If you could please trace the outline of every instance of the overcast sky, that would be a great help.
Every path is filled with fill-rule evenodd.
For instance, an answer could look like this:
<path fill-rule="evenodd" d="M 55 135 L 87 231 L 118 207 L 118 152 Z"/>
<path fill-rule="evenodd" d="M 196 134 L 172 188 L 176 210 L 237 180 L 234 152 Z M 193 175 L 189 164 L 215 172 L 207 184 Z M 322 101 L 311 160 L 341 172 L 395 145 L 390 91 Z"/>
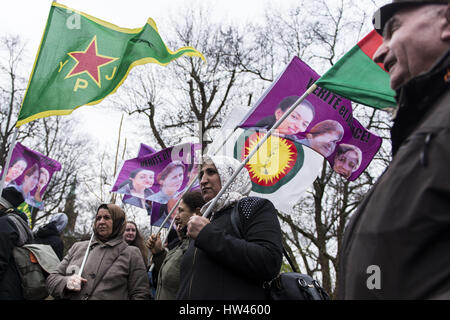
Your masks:
<path fill-rule="evenodd" d="M 173 15 L 192 6 L 207 5 L 213 4 L 211 15 L 213 20 L 240 22 L 245 23 L 250 20 L 262 19 L 267 0 L 188 0 L 168 0 L 164 1 L 158 0 L 66 0 L 57 2 L 124 28 L 138 28 L 143 27 L 149 17 L 154 19 L 162 36 L 164 41 L 171 40 L 164 37 L 165 24 L 169 22 L 168 17 Z M 48 0 L 27 0 L 17 1 L 2 1 L 2 7 L 0 11 L 0 37 L 7 34 L 18 35 L 27 43 L 26 63 L 30 65 L 30 72 L 45 26 L 52 1 Z M 101 143 L 116 136 L 121 114 L 116 112 L 101 113 L 103 122 L 99 122 L 98 113 L 90 111 L 98 106 L 102 107 L 103 103 L 93 106 L 87 106 L 77 109 L 72 115 L 82 120 L 86 127 Z M 299 2 L 294 0 L 276 1 L 280 9 Z M 125 121 L 124 128 L 132 125 Z"/>
<path fill-rule="evenodd" d="M 119 26 L 127 28 L 138 28 L 143 27 L 149 17 L 154 19 L 162 36 L 163 40 L 168 41 L 164 36 L 164 31 L 170 21 L 168 17 L 173 16 L 178 12 L 182 12 L 191 6 L 197 7 L 201 5 L 210 7 L 211 13 L 211 19 L 219 21 L 231 21 L 235 23 L 245 23 L 249 21 L 262 20 L 268 3 L 275 4 L 278 9 L 282 10 L 299 4 L 300 0 L 168 0 L 164 1 L 158 0 L 66 0 L 57 2 L 86 13 Z M 19 35 L 26 43 L 27 54 L 26 62 L 31 70 L 47 19 L 51 4 L 51 0 L 25 0 L 19 1 L 9 0 L 2 2 L 2 7 L 0 11 L 0 37 L 8 34 Z M 78 109 L 71 115 L 81 119 L 88 131 L 102 143 L 116 137 L 121 114 L 117 112 L 110 111 L 101 113 L 101 118 L 104 122 L 99 122 L 99 114 L 95 110 L 98 106 L 102 107 L 103 103 L 93 106 L 86 106 Z M 125 130 L 133 124 L 125 122 L 124 126 Z M 365 0 L 358 4 L 369 2 L 371 0 Z"/>
<path fill-rule="evenodd" d="M 194 6 L 198 4 L 214 4 L 212 17 L 223 20 L 228 19 L 245 22 L 249 19 L 258 19 L 262 17 L 267 0 L 168 0 L 164 1 L 144 0 L 65 0 L 57 2 L 125 28 L 135 28 L 142 27 L 150 16 L 157 24 L 159 29 L 163 30 L 163 24 L 166 17 L 190 5 Z M 10 33 L 19 34 L 29 41 L 29 51 L 36 52 L 46 23 L 52 0 L 25 0 L 19 1 L 9 0 L 2 2 L 2 7 L 0 11 L 0 34 Z M 294 0 L 282 0 L 277 2 L 281 7 L 298 2 Z"/>

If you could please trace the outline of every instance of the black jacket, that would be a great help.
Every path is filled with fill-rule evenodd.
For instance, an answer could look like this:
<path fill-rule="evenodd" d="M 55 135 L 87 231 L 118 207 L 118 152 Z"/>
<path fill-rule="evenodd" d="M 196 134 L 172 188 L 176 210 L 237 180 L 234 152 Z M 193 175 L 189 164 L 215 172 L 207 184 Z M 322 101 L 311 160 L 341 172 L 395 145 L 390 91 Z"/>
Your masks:
<path fill-rule="evenodd" d="M 24 299 L 23 296 L 20 275 L 13 258 L 12 251 L 19 241 L 19 232 L 17 228 L 14 224 L 3 211 L 0 215 L 0 300 L 20 300 Z M 18 215 L 27 222 L 27 217 L 21 213 L 13 213 Z"/>
<path fill-rule="evenodd" d="M 62 260 L 64 256 L 64 244 L 61 238 L 56 226 L 56 222 L 51 222 L 39 228 L 39 229 L 35 234 L 35 243 L 42 244 L 46 244 L 51 246 L 60 260 Z"/>
<path fill-rule="evenodd" d="M 450 70 L 450 54 L 446 53 L 430 71 L 413 79 L 403 86 L 397 93 L 399 107 L 392 131 L 393 159 L 390 165 L 369 192 L 350 221 L 346 229 L 340 257 L 338 291 L 338 299 L 450 299 L 450 120 L 450 95 L 448 74 Z"/>
<path fill-rule="evenodd" d="M 211 299 L 216 300 L 265 299 L 265 292 L 262 286 L 264 281 L 270 280 L 277 276 L 280 270 L 282 258 L 281 230 L 274 206 L 269 200 L 261 199 L 260 204 L 251 215 L 243 230 L 246 240 L 241 238 L 234 234 L 230 218 L 232 207 L 216 212 L 210 223 L 203 228 L 195 241 L 191 241 L 190 245 L 183 257 L 181 268 L 180 288 L 177 295 L 177 299 L 187 299 L 200 300 Z"/>

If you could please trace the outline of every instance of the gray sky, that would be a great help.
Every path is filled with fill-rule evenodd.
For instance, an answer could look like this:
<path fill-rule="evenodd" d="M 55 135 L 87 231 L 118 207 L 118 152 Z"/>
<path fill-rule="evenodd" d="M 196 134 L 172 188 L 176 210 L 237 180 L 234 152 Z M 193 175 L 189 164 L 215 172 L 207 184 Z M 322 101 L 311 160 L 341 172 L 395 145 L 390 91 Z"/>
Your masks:
<path fill-rule="evenodd" d="M 163 40 L 168 41 L 164 30 L 168 29 L 169 17 L 173 16 L 178 12 L 182 12 L 191 7 L 207 6 L 211 11 L 211 18 L 218 21 L 238 23 L 244 24 L 249 21 L 263 21 L 265 10 L 268 4 L 274 5 L 281 11 L 300 4 L 300 0 L 168 0 L 164 1 L 156 0 L 62 0 L 58 2 L 72 8 L 86 13 L 124 28 L 138 28 L 143 27 L 149 17 L 155 20 Z M 19 35 L 26 43 L 27 55 L 24 62 L 29 66 L 28 76 L 31 70 L 44 29 L 51 4 L 51 0 L 28 0 L 16 1 L 2 1 L 2 8 L 0 12 L 0 37 L 8 34 Z M 120 113 L 109 109 L 105 113 L 105 108 L 97 110 L 101 107 L 106 106 L 104 102 L 94 106 L 85 106 L 74 111 L 71 116 L 78 117 L 84 125 L 82 130 L 87 131 L 102 144 L 116 139 L 121 115 Z M 358 5 L 374 5 L 371 0 L 358 1 Z M 125 133 L 128 127 L 133 125 L 125 120 L 124 127 Z M 337 0 L 330 0 L 331 4 Z"/>
<path fill-rule="evenodd" d="M 139 28 L 144 26 L 148 18 L 154 18 L 164 42 L 168 40 L 163 31 L 168 29 L 169 17 L 192 6 L 197 7 L 202 5 L 211 6 L 211 18 L 219 21 L 229 21 L 245 23 L 250 20 L 263 19 L 264 9 L 268 0 L 171 0 L 166 1 L 144 0 L 62 0 L 57 2 L 124 28 Z M 29 65 L 28 77 L 35 58 L 45 26 L 52 1 L 48 0 L 28 0 L 16 1 L 2 1 L 2 8 L 0 12 L 0 37 L 8 34 L 19 35 L 26 43 L 27 55 L 24 62 Z M 71 116 L 77 117 L 84 124 L 84 128 L 96 139 L 102 144 L 115 139 L 117 135 L 121 114 L 110 109 L 106 114 L 104 109 L 98 112 L 94 109 L 104 106 L 104 102 L 94 106 L 85 106 L 74 111 Z M 299 2 L 295 0 L 277 0 L 277 7 L 281 9 Z M 133 126 L 125 120 L 124 127 L 125 133 L 128 125 Z M 178 48 L 169 48 L 173 50 Z"/>

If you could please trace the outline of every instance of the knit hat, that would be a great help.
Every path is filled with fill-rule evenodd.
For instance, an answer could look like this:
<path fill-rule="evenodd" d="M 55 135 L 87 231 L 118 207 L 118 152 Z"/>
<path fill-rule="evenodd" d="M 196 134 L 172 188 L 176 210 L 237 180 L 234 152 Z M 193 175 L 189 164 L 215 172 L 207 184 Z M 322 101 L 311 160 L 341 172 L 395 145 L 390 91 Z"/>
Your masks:
<path fill-rule="evenodd" d="M 58 231 L 58 233 L 61 233 L 64 229 L 66 226 L 68 222 L 68 218 L 66 214 L 64 213 L 58 213 L 54 215 L 53 215 L 49 223 L 55 222 L 56 227 Z"/>
<path fill-rule="evenodd" d="M 14 187 L 9 187 L 3 188 L 2 195 L 0 198 L 0 204 L 4 207 L 8 209 L 9 208 L 16 208 L 22 203 L 25 201 L 23 194 L 18 190 Z"/>

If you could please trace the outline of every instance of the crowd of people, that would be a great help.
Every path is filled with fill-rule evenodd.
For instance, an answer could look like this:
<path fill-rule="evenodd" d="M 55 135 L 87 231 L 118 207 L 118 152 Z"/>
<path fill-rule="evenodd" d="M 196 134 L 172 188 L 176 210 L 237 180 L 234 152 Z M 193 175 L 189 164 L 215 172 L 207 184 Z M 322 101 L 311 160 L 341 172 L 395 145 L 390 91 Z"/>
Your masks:
<path fill-rule="evenodd" d="M 127 220 L 125 211 L 117 204 L 101 204 L 97 209 L 90 240 L 75 242 L 64 255 L 61 236 L 67 224 L 67 216 L 60 214 L 53 216 L 49 223 L 32 233 L 27 224 L 27 217 L 17 208 L 25 199 L 27 184 L 39 184 L 37 170 L 31 169 L 21 191 L 11 185 L 4 188 L 0 198 L 0 299 L 23 299 L 20 275 L 12 257 L 13 248 L 28 243 L 45 243 L 50 245 L 61 260 L 55 271 L 47 275 L 46 284 L 50 296 L 55 299 L 128 300 L 219 299 L 236 300 L 267 299 L 267 293 L 262 284 L 275 278 L 280 272 L 283 252 L 281 228 L 274 205 L 266 199 L 250 197 L 251 181 L 247 171 L 243 169 L 220 197 L 216 197 L 241 164 L 233 158 L 204 155 L 198 170 L 200 190 L 183 193 L 174 217 L 176 228 L 170 231 L 164 244 L 159 233 L 144 239 L 135 222 Z M 395 0 L 379 9 L 374 18 L 374 27 L 383 37 L 383 42 L 374 55 L 374 61 L 382 63 L 389 74 L 391 87 L 396 90 L 398 105 L 392 130 L 392 162 L 361 202 L 346 228 L 339 258 L 337 299 L 450 299 L 450 257 L 449 172 L 448 167 L 450 114 L 449 109 L 450 57 L 450 0 L 432 1 L 411 1 Z M 148 174 L 139 181 L 139 172 L 133 173 L 126 187 L 142 193 L 156 181 L 163 187 L 159 193 L 144 195 L 150 199 L 167 202 L 166 198 L 178 193 L 182 183 L 183 165 L 174 165 L 160 175 Z M 342 137 L 342 128 L 335 123 L 323 121 L 315 126 L 306 137 L 310 146 L 329 157 Z M 337 148 L 335 170 L 348 178 L 361 164 L 361 151 L 354 146 L 341 144 Z M 278 134 L 293 135 L 302 129 L 289 124 L 297 117 L 303 119 L 303 128 L 314 118 L 314 108 L 304 102 L 280 128 Z M 262 126 L 271 126 L 297 98 L 290 96 Z M 370 266 L 377 266 L 381 272 L 381 285 L 375 288 L 367 285 Z M 242 232 L 236 233 L 231 220 L 231 212 L 236 206 L 242 214 Z M 19 171 L 24 169 L 23 161 L 16 161 L 6 178 L 10 185 Z M 207 211 L 212 213 L 208 218 L 202 215 Z"/>
<path fill-rule="evenodd" d="M 26 243 L 45 243 L 50 244 L 61 261 L 55 270 L 45 278 L 49 294 L 53 299 L 82 300 L 142 300 L 153 299 L 162 300 L 185 299 L 264 299 L 265 293 L 262 284 L 274 278 L 280 270 L 282 253 L 281 244 L 281 231 L 274 206 L 267 200 L 248 203 L 246 208 L 252 212 L 243 236 L 233 233 L 229 214 L 232 208 L 251 191 L 251 182 L 247 170 L 241 171 L 233 185 L 218 200 L 210 219 L 200 216 L 209 206 L 222 187 L 222 181 L 227 182 L 241 163 L 232 158 L 205 156 L 199 171 L 201 190 L 184 193 L 179 203 L 175 217 L 175 228 L 169 232 L 168 240 L 163 246 L 160 234 L 151 235 L 146 242 L 134 222 L 126 220 L 126 213 L 120 206 L 113 204 L 102 204 L 98 207 L 92 229 L 92 239 L 74 243 L 63 257 L 61 234 L 67 224 L 67 215 L 55 214 L 49 222 L 34 233 L 29 232 L 29 238 L 18 241 L 16 225 L 10 221 L 10 215 L 17 215 L 26 227 L 28 221 L 16 207 L 24 201 L 23 194 L 13 187 L 4 188 L 0 202 L 1 209 L 0 228 L 2 236 L 1 264 L 9 267 L 0 276 L 0 297 L 4 299 L 22 299 L 20 276 L 11 257 L 13 247 Z M 149 271 L 151 264 L 155 264 L 150 276 Z M 149 262 L 149 250 L 152 257 Z M 155 288 L 152 292 L 151 283 Z"/>

